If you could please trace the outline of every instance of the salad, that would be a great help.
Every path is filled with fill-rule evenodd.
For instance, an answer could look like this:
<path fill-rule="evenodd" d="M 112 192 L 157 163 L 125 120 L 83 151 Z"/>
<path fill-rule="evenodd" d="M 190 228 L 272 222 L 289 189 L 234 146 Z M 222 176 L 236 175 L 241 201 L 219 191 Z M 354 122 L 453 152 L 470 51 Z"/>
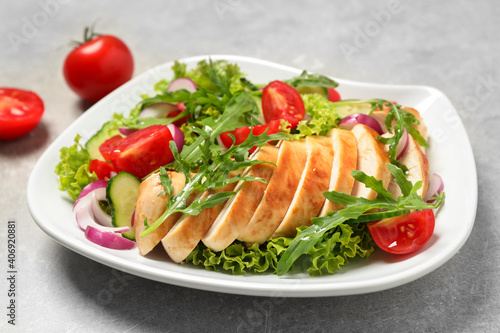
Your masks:
<path fill-rule="evenodd" d="M 418 111 L 384 99 L 342 100 L 336 89 L 336 82 L 324 76 L 305 72 L 288 80 L 257 83 L 249 81 L 236 64 L 220 61 L 203 60 L 194 69 L 175 61 L 172 79 L 157 82 L 154 96 L 144 96 L 128 115 L 116 114 L 84 144 L 78 135 L 73 146 L 61 148 L 61 160 L 56 167 L 60 188 L 73 199 L 76 222 L 90 241 L 112 249 L 137 250 L 144 256 L 157 246 L 163 246 L 168 257 L 175 262 L 198 265 L 210 270 L 228 271 L 234 274 L 271 272 L 282 275 L 292 270 L 306 270 L 312 275 L 332 274 L 353 259 L 367 257 L 376 249 L 398 254 L 409 253 L 419 249 L 430 239 L 434 228 L 434 212 L 444 201 L 443 183 L 438 175 L 429 176 L 429 166 L 425 154 L 427 131 Z"/>

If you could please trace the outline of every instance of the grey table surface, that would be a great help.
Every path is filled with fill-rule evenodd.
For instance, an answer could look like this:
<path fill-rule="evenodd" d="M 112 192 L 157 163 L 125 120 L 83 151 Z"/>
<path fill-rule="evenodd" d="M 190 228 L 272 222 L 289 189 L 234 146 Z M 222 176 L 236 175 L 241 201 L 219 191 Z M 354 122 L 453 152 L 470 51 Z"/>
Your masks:
<path fill-rule="evenodd" d="M 0 142 L 0 267 L 4 271 L 0 280 L 0 332 L 41 332 L 347 332 L 500 332 L 500 287 L 499 158 L 498 154 L 500 89 L 500 6 L 497 1 L 309 1 L 305 2 L 220 0 L 206 1 L 86 1 L 62 0 L 12 1 L 0 0 L 0 86 L 11 86 L 34 90 L 43 98 L 46 108 L 41 124 L 27 136 L 10 142 Z M 37 160 L 52 141 L 90 106 L 71 92 L 64 81 L 61 69 L 65 57 L 71 49 L 67 41 L 80 39 L 84 27 L 96 21 L 97 30 L 122 37 L 134 53 L 136 75 L 158 64 L 185 57 L 208 54 L 232 54 L 260 58 L 345 79 L 378 83 L 427 85 L 438 88 L 448 96 L 462 118 L 474 151 L 478 173 L 479 201 L 474 228 L 467 242 L 453 258 L 433 272 L 415 281 L 393 289 L 363 295 L 317 298 L 291 298 L 275 302 L 272 298 L 234 295 L 197 290 L 165 284 L 121 273 L 84 257 L 58 244 L 36 225 L 27 209 L 26 188 L 28 177 Z M 16 326 L 8 324 L 6 225 L 9 219 L 15 219 L 17 226 L 17 299 Z M 105 303 L 99 293 L 110 288 L 112 297 Z M 123 289 L 112 285 L 120 280 Z"/>

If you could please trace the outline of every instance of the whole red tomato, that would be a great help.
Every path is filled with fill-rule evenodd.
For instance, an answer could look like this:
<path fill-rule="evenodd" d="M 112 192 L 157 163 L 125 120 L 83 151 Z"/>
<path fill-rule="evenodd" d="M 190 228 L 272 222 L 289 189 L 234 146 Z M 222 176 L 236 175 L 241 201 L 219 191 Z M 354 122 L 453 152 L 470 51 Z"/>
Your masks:
<path fill-rule="evenodd" d="M 124 42 L 116 37 L 109 35 L 96 35 L 85 30 L 85 41 L 69 53 L 65 60 L 63 71 L 66 81 L 72 90 L 82 98 L 89 101 L 93 102 L 97 101 L 130 79 L 133 73 L 133 58 L 131 52 Z"/>
<path fill-rule="evenodd" d="M 42 100 L 37 94 L 33 92 L 15 88 L 0 88 L 0 140 L 6 140 L 18 138 L 28 133 L 38 125 L 44 112 L 44 105 Z"/>

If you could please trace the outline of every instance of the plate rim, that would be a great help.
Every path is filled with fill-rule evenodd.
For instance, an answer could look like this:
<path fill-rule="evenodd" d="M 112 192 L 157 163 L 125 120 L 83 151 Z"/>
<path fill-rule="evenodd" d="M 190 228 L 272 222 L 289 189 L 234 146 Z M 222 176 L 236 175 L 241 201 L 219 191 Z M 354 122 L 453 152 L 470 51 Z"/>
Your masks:
<path fill-rule="evenodd" d="M 138 75 L 128 82 L 120 87 L 98 102 L 74 121 L 53 141 L 38 160 L 29 177 L 27 187 L 27 198 L 28 208 L 36 224 L 47 234 L 63 246 L 88 258 L 111 267 L 134 275 L 164 283 L 210 291 L 244 295 L 286 297 L 305 297 L 338 296 L 361 294 L 385 290 L 408 283 L 428 274 L 441 266 L 457 253 L 468 239 L 473 227 L 477 210 L 478 191 L 477 174 L 473 150 L 461 119 L 459 119 L 459 125 L 467 144 L 465 151 L 468 156 L 469 167 L 473 170 L 472 185 L 472 209 L 464 219 L 468 223 L 463 235 L 451 251 L 437 259 L 423 269 L 419 266 L 394 275 L 390 277 L 386 276 L 369 280 L 371 284 L 364 286 L 356 286 L 359 282 L 345 289 L 332 288 L 332 282 L 302 285 L 297 283 L 301 288 L 296 288 L 293 283 L 261 284 L 250 282 L 244 278 L 227 284 L 227 280 L 218 278 L 220 273 L 215 272 L 213 277 L 201 277 L 174 271 L 163 270 L 156 267 L 147 266 L 147 271 L 142 271 L 143 264 L 136 264 L 124 258 L 109 256 L 109 251 L 95 248 L 79 242 L 70 242 L 55 226 L 41 221 L 35 202 L 36 177 L 46 165 L 42 164 L 50 154 L 58 153 L 62 142 L 66 141 L 69 134 L 74 133 L 82 119 L 92 116 L 93 109 L 97 109 L 103 104 L 119 95 L 123 91 L 139 82 L 141 78 L 151 71 L 160 68 L 170 67 L 175 61 L 170 61 L 153 67 Z M 243 62 L 298 73 L 302 72 L 299 69 L 270 61 L 243 56 L 219 54 L 221 55 L 204 55 L 182 58 L 177 61 L 188 63 L 195 63 L 204 59 L 224 59 L 237 63 Z M 388 89 L 423 89 L 437 95 L 450 105 L 453 111 L 458 115 L 458 113 L 444 93 L 434 87 L 423 85 L 402 85 L 370 83 L 334 78 L 341 84 L 348 84 L 369 87 L 382 87 Z M 276 281 L 296 280 L 300 282 L 301 279 L 290 279 L 283 277 Z M 310 279 L 321 279 L 321 277 L 313 277 Z"/>

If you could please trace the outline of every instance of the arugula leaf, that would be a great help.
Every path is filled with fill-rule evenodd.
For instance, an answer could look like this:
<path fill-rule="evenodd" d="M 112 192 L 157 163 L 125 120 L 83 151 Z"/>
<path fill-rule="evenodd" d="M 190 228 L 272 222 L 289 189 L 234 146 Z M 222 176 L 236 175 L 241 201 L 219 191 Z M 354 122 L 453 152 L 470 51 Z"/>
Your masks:
<path fill-rule="evenodd" d="M 389 106 L 389 111 L 385 120 L 385 124 L 388 130 L 394 136 L 387 138 L 379 136 L 377 140 L 389 146 L 388 153 L 389 157 L 392 164 L 400 168 L 405 172 L 408 171 L 407 167 L 397 161 L 396 148 L 404 132 L 404 128 L 416 140 L 418 144 L 425 147 L 429 147 L 429 145 L 419 132 L 413 125 L 418 125 L 419 121 L 410 113 L 402 108 L 400 104 L 395 104 L 387 100 L 381 99 L 372 99 L 368 100 L 344 100 L 333 103 L 335 107 L 340 108 L 348 106 L 359 106 L 368 104 L 371 105 L 371 113 L 375 110 L 383 110 L 384 106 Z M 393 120 L 397 123 L 393 127 Z"/>
<path fill-rule="evenodd" d="M 217 136 L 224 132 L 233 130 L 241 125 L 240 117 L 246 112 L 250 112 L 255 106 L 255 102 L 249 93 L 242 93 L 232 97 L 220 119 L 207 118 L 203 120 L 204 127 L 195 130 L 199 137 L 194 143 L 184 148 L 182 152 L 178 153 L 175 143 L 171 142 L 170 147 L 175 159 L 168 167 L 184 174 L 186 179 L 183 189 L 176 195 L 169 198 L 166 211 L 140 234 L 142 238 L 162 224 L 168 217 L 177 212 L 196 215 L 203 209 L 212 207 L 224 201 L 234 193 L 221 192 L 216 195 L 211 195 L 186 207 L 187 198 L 196 190 L 200 191 L 217 189 L 233 182 L 242 181 L 263 181 L 265 180 L 237 172 L 256 164 L 269 162 L 254 160 L 248 160 L 248 151 L 255 146 L 262 146 L 269 141 L 285 139 L 289 135 L 282 133 L 269 134 L 265 133 L 257 136 L 250 134 L 244 142 L 237 146 L 233 146 L 224 152 L 221 152 L 221 148 L 215 142 Z"/>
<path fill-rule="evenodd" d="M 248 271 L 256 273 L 271 272 L 275 273 L 279 260 L 293 239 L 288 237 L 278 237 L 260 245 L 256 242 L 249 247 L 240 242 L 236 241 L 225 249 L 219 252 L 211 251 L 201 241 L 186 259 L 186 262 L 214 271 L 228 271 L 235 275 L 244 274 Z M 307 271 L 313 276 L 332 273 L 349 263 L 348 258 L 369 256 L 374 250 L 369 233 L 362 225 L 350 225 L 344 224 L 338 229 L 325 234 L 322 240 L 318 242 L 308 254 L 310 260 L 304 260 L 303 265 L 308 266 Z M 299 227 L 298 233 L 302 232 L 306 227 Z"/>
<path fill-rule="evenodd" d="M 403 215 L 414 209 L 420 210 L 425 209 L 434 209 L 440 206 L 444 199 L 444 193 L 433 203 L 427 203 L 416 193 L 421 186 L 421 181 L 414 184 L 409 192 L 408 189 L 408 183 L 402 181 L 403 171 L 397 167 L 388 163 L 387 165 L 393 176 L 397 181 L 398 185 L 403 186 L 402 193 L 405 193 L 396 200 L 381 186 L 380 182 L 373 177 L 367 175 L 360 171 L 353 171 L 352 174 L 355 179 L 376 191 L 378 195 L 376 199 L 357 198 L 346 194 L 334 191 L 330 192 L 324 192 L 325 197 L 331 201 L 343 204 L 347 208 L 334 212 L 330 213 L 326 216 L 313 218 L 312 225 L 295 237 L 279 261 L 277 268 L 277 274 L 282 275 L 289 271 L 294 262 L 301 256 L 308 253 L 322 238 L 325 233 L 334 229 L 345 222 L 353 223 L 370 222 L 393 216 Z M 377 213 L 372 213 L 373 210 L 382 210 Z"/>
<path fill-rule="evenodd" d="M 338 83 L 331 79 L 323 75 L 319 74 L 309 74 L 305 69 L 300 75 L 284 81 L 285 82 L 294 87 L 302 86 L 313 87 L 317 87 L 334 88 L 338 86 Z"/>

